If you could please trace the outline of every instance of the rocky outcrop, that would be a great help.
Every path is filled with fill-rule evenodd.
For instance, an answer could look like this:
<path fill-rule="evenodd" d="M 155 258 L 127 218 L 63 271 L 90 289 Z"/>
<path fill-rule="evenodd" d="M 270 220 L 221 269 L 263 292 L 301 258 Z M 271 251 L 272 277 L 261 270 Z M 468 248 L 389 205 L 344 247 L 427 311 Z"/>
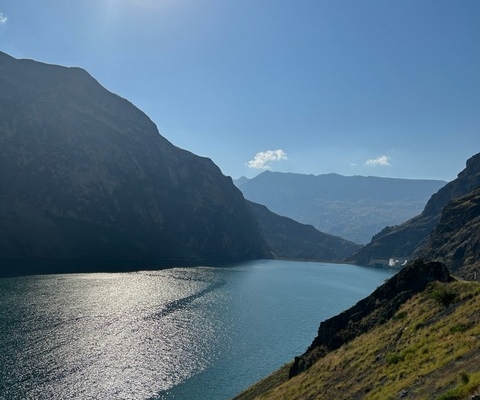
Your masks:
<path fill-rule="evenodd" d="M 349 309 L 336 316 L 321 322 L 317 336 L 304 354 L 295 358 L 289 374 L 292 377 L 307 369 L 328 352 L 338 348 L 361 334 L 365 333 L 377 326 L 384 323 L 394 316 L 402 304 L 415 294 L 424 290 L 430 282 L 436 281 L 443 282 L 448 282 L 452 279 L 447 268 L 442 263 L 417 260 L 407 266 L 368 296 Z"/>
<path fill-rule="evenodd" d="M 248 202 L 254 214 L 259 222 L 259 227 L 274 258 L 282 258 L 312 260 L 343 260 L 361 247 L 359 245 L 336 236 L 330 235 L 319 231 L 312 226 L 299 223 L 289 218 L 278 215 L 272 212 L 266 207 L 252 202 Z"/>
<path fill-rule="evenodd" d="M 452 200 L 467 194 L 480 186 L 480 153 L 469 159 L 466 164 L 466 168 L 458 174 L 457 178 L 443 187 L 430 198 L 421 214 L 413 218 L 398 226 L 391 226 L 384 229 L 378 234 L 372 238 L 372 241 L 361 249 L 350 258 L 350 261 L 354 261 L 359 264 L 367 265 L 375 259 L 404 258 L 410 258 L 415 257 L 416 252 L 427 243 L 429 237 L 436 225 L 440 222 L 443 208 Z"/>
<path fill-rule="evenodd" d="M 136 262 L 148 267 L 196 263 L 207 261 L 230 261 L 270 257 L 256 220 L 241 193 L 210 159 L 200 157 L 176 147 L 160 135 L 154 123 L 142 112 L 126 100 L 106 90 L 84 70 L 44 64 L 30 60 L 18 60 L 0 52 L 0 225 L 0 258 L 4 273 L 10 264 L 18 268 L 32 260 L 33 272 L 37 272 L 42 260 L 48 265 L 58 265 L 58 271 L 78 263 L 82 270 L 110 264 L 114 270 L 124 261 L 131 266 Z"/>
<path fill-rule="evenodd" d="M 466 279 L 474 279 L 477 275 L 480 279 L 480 187 L 466 195 L 451 201 L 447 204 L 443 210 L 440 221 L 436 226 L 431 235 L 427 244 L 418 251 L 418 255 L 427 259 L 441 261 L 447 265 L 452 273 Z"/>

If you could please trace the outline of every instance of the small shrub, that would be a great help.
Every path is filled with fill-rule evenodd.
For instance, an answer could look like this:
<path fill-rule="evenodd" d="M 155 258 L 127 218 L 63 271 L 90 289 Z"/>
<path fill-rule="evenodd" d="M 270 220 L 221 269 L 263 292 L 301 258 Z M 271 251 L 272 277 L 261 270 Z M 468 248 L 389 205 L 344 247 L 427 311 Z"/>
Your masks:
<path fill-rule="evenodd" d="M 450 333 L 465 332 L 468 328 L 469 327 L 465 324 L 458 323 L 460 324 L 456 324 L 450 327 Z"/>
<path fill-rule="evenodd" d="M 431 295 L 432 299 L 433 299 L 441 304 L 445 307 L 447 307 L 451 305 L 455 299 L 456 295 L 456 293 L 452 290 L 444 286 L 440 286 L 433 290 L 433 291 Z"/>
<path fill-rule="evenodd" d="M 404 356 L 398 353 L 390 353 L 392 354 L 388 354 L 386 358 L 388 364 L 398 364 L 399 362 L 404 360 Z"/>
<path fill-rule="evenodd" d="M 397 313 L 394 317 L 394 318 L 392 319 L 397 320 L 405 319 L 407 315 L 407 312 L 405 311 L 404 311 Z"/>
<path fill-rule="evenodd" d="M 470 379 L 469 374 L 467 372 L 463 371 L 461 373 L 460 371 L 460 376 L 461 382 L 465 385 L 469 383 Z"/>

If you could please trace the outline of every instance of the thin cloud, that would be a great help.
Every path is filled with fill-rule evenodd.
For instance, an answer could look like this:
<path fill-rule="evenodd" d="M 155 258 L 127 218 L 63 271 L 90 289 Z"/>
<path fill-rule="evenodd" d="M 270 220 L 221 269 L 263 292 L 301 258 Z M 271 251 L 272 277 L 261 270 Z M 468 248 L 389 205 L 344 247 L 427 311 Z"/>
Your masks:
<path fill-rule="evenodd" d="M 270 169 L 271 167 L 269 164 L 272 162 L 276 162 L 287 159 L 287 154 L 283 150 L 280 149 L 276 150 L 269 150 L 257 153 L 253 159 L 247 162 L 247 166 L 250 168 L 259 169 Z"/>
<path fill-rule="evenodd" d="M 6 23 L 8 19 L 7 16 L 0 12 L 0 24 L 4 24 Z"/>
<path fill-rule="evenodd" d="M 390 166 L 390 157 L 385 155 L 381 155 L 375 159 L 370 159 L 365 162 L 365 165 L 372 166 Z"/>

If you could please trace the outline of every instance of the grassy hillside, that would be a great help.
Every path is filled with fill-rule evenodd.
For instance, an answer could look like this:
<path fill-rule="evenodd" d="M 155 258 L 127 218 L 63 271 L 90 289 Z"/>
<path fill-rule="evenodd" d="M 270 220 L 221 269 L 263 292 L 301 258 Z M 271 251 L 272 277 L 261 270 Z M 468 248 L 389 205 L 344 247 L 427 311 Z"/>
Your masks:
<path fill-rule="evenodd" d="M 435 399 L 439 400 L 470 399 L 472 395 L 480 394 L 480 283 L 462 281 L 447 283 L 432 282 L 423 292 L 415 295 L 402 305 L 393 318 L 368 332 L 359 336 L 336 350 L 329 352 L 306 371 L 288 380 L 290 365 L 284 367 L 238 396 L 236 400 L 259 399 L 289 399 L 377 399 L 381 400 L 402 398 L 409 399 Z"/>

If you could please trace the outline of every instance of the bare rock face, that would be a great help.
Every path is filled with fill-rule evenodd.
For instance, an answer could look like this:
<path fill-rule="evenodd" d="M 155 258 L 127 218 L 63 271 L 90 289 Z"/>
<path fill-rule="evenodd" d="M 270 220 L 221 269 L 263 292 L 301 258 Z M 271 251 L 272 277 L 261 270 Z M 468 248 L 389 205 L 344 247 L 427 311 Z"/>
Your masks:
<path fill-rule="evenodd" d="M 196 263 L 204 261 L 230 261 L 265 257 L 269 255 L 254 218 L 241 193 L 210 159 L 200 157 L 174 146 L 160 135 L 154 123 L 142 112 L 126 100 L 109 92 L 82 69 L 49 65 L 29 60 L 18 60 L 0 52 L 0 224 L 0 258 L 4 265 L 33 260 L 32 265 L 40 266 L 39 260 L 57 260 L 70 260 L 67 265 L 79 260 L 83 270 L 90 265 L 113 263 L 137 261 L 149 266 Z"/>
<path fill-rule="evenodd" d="M 419 256 L 429 259 L 441 261 L 446 264 L 454 275 L 458 275 L 465 279 L 471 279 L 480 278 L 480 187 L 467 194 L 448 203 L 443 210 L 440 221 L 436 226 L 431 235 L 427 244 L 418 251 Z"/>
<path fill-rule="evenodd" d="M 361 334 L 369 331 L 375 327 L 384 323 L 394 316 L 402 304 L 414 295 L 424 290 L 431 281 L 448 282 L 452 279 L 448 270 L 442 263 L 417 260 L 407 266 L 368 296 L 349 309 L 321 323 L 316 337 L 308 349 L 303 355 L 296 357 L 289 374 L 292 377 L 309 368 L 320 358 L 328 352 L 338 348 Z"/>
<path fill-rule="evenodd" d="M 388 259 L 392 257 L 399 258 L 412 258 L 428 241 L 430 235 L 436 226 L 440 221 L 443 209 L 450 201 L 467 194 L 480 186 L 480 153 L 470 158 L 466 163 L 466 167 L 463 171 L 459 173 L 456 179 L 446 185 L 433 195 L 427 203 L 422 213 L 400 225 L 386 228 L 372 238 L 372 241 L 353 255 L 350 260 L 362 264 L 367 265 L 374 259 Z"/>

